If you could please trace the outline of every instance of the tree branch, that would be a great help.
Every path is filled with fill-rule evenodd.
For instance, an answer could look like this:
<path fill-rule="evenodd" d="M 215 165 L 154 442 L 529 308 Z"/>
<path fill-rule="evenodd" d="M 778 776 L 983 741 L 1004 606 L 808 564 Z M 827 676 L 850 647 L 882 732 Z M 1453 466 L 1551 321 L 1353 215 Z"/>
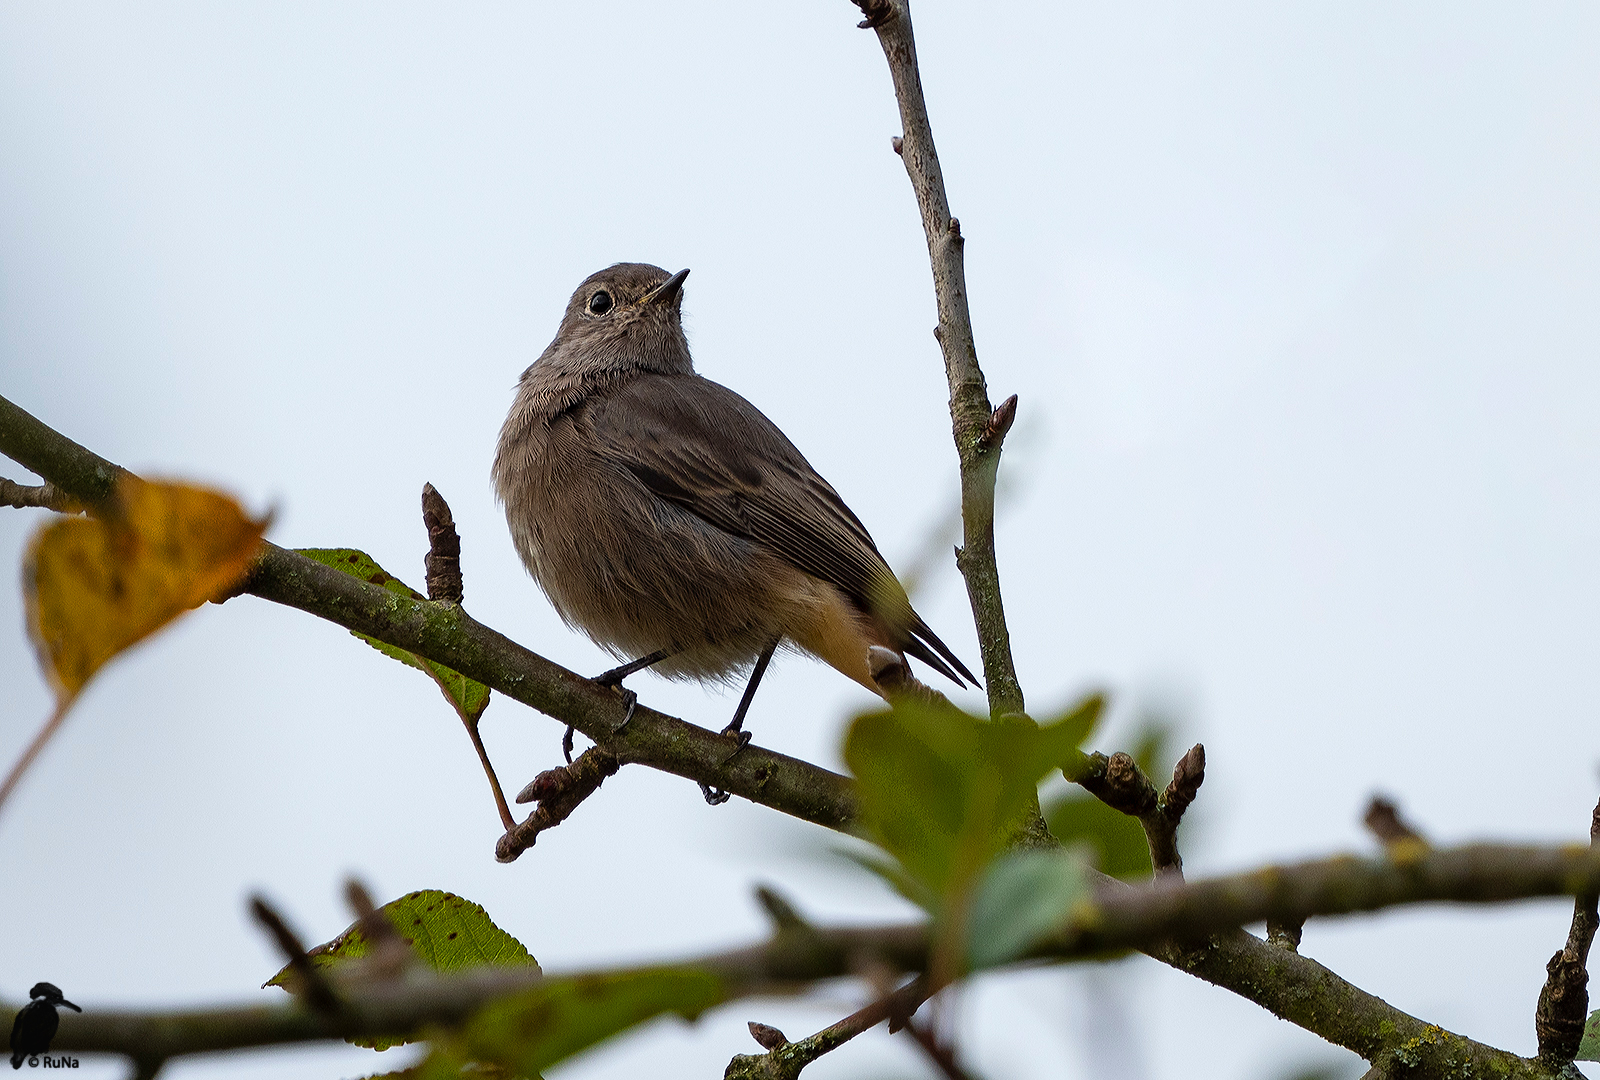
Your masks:
<path fill-rule="evenodd" d="M 504 863 L 513 861 L 534 844 L 540 833 L 561 823 L 609 777 L 617 772 L 620 766 L 615 756 L 605 748 L 597 745 L 589 748 L 573 763 L 541 772 L 516 796 L 519 804 L 537 801 L 538 805 L 521 824 L 515 825 L 496 843 L 497 860 Z"/>
<path fill-rule="evenodd" d="M 735 1055 L 725 1071 L 724 1080 L 795 1080 L 806 1066 L 887 1019 L 893 1031 L 897 1022 L 904 1024 L 928 996 L 926 980 L 918 977 L 891 993 L 880 997 L 851 1015 L 807 1038 L 792 1043 L 782 1039 L 782 1033 L 763 1025 L 751 1024 L 752 1033 L 782 1040 L 768 1047 L 768 1053 L 760 1055 Z"/>
<path fill-rule="evenodd" d="M 904 132 L 892 145 L 903 161 L 916 196 L 930 256 L 938 313 L 936 336 L 942 349 L 950 395 L 949 405 L 961 472 L 964 537 L 956 558 L 966 583 L 976 624 L 991 712 L 996 715 L 1024 713 L 1025 704 L 1010 648 L 994 548 L 995 481 L 1004 436 L 1014 418 L 1017 403 L 1014 395 L 997 409 L 990 406 L 983 374 L 978 364 L 964 280 L 963 241 L 958 222 L 950 212 L 922 89 L 907 0 L 855 0 L 865 17 L 860 26 L 875 29 L 889 65 Z"/>
<path fill-rule="evenodd" d="M 1111 808 L 1138 819 L 1145 833 L 1155 872 L 1181 875 L 1182 862 L 1177 848 L 1176 834 L 1184 814 L 1195 798 L 1204 780 L 1205 754 L 1203 745 L 1196 744 L 1179 760 L 1166 790 L 1158 795 L 1155 785 L 1142 771 L 1132 756 L 1124 752 L 1113 753 L 1109 758 L 1100 753 L 1084 755 L 1078 765 L 1064 770 L 1065 775 Z"/>
<path fill-rule="evenodd" d="M 751 744 L 735 753 L 722 735 L 639 705 L 621 734 L 614 731 L 625 715 L 620 695 L 527 649 L 473 619 L 458 606 L 401 596 L 266 542 L 242 591 L 299 609 L 445 665 L 535 709 L 572 726 L 613 753 L 622 764 L 642 764 L 714 786 L 801 819 L 832 828 L 841 828 L 855 817 L 855 801 L 849 779 L 824 769 Z M 122 469 L 48 427 L 0 396 L 0 451 L 90 505 L 106 499 Z"/>
<path fill-rule="evenodd" d="M 1022 961 L 1092 959 L 1122 949 L 1143 947 L 1175 966 L 1224 986 L 1237 979 L 1260 982 L 1264 1004 L 1275 1013 L 1404 1076 L 1553 1077 L 1558 1071 L 1421 1022 L 1346 984 L 1321 966 L 1237 931 L 1239 925 L 1268 918 L 1303 918 L 1438 901 L 1477 903 L 1600 891 L 1600 851 L 1578 846 L 1473 845 L 1432 851 L 1409 862 L 1346 855 L 1188 883 L 1172 875 L 1138 886 L 1103 883 L 1091 904 L 1075 909 L 1059 931 Z M 539 975 L 518 969 L 481 968 L 451 976 L 412 971 L 406 979 L 339 986 L 339 1009 L 319 1014 L 300 1005 L 171 1013 L 95 1011 L 64 1017 L 54 1046 L 62 1050 L 118 1053 L 146 1061 L 199 1052 L 349 1037 L 411 1035 L 427 1023 L 455 1024 L 489 1001 L 534 985 Z M 724 1000 L 794 989 L 799 984 L 854 974 L 867 962 L 892 971 L 920 972 L 928 960 L 931 932 L 925 923 L 864 927 L 814 927 L 789 918 L 764 943 L 689 960 L 680 965 L 710 972 L 722 982 Z"/>
<path fill-rule="evenodd" d="M 74 513 L 81 509 L 77 502 L 48 481 L 41 485 L 22 485 L 0 476 L 0 505 L 16 508 L 39 507 L 63 513 Z"/>

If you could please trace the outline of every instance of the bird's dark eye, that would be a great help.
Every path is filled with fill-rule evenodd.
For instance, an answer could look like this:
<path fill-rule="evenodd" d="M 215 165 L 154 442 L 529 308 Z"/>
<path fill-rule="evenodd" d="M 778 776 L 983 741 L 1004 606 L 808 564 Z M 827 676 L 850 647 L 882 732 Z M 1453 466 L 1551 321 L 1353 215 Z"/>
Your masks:
<path fill-rule="evenodd" d="M 590 313 L 597 316 L 606 314 L 613 306 L 612 296 L 605 290 L 599 290 L 590 297 L 587 307 Z"/>

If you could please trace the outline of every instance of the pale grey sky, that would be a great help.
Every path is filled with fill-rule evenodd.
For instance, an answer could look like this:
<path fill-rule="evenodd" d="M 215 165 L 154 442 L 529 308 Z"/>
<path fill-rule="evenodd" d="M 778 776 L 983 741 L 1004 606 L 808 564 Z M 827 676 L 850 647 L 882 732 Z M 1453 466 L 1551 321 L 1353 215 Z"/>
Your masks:
<path fill-rule="evenodd" d="M 1013 468 L 1024 475 L 998 535 L 1020 674 L 1038 709 L 1108 686 L 1122 725 L 1143 707 L 1177 709 L 1210 758 L 1188 865 L 1195 874 L 1368 845 L 1357 820 L 1368 795 L 1385 790 L 1436 838 L 1580 838 L 1597 794 L 1600 497 L 1600 84 L 1594 7 L 1580 4 L 951 4 L 920 0 L 915 11 L 924 80 L 954 211 L 964 226 L 975 331 L 993 396 L 1022 395 Z M 902 165 L 888 147 L 899 126 L 881 52 L 845 0 L 772 5 L 10 4 L 0 9 L 0 392 L 106 456 L 145 473 L 205 479 L 276 510 L 279 544 L 360 547 L 420 585 L 422 482 L 447 495 L 463 534 L 467 606 L 477 617 L 580 672 L 609 666 L 601 652 L 563 627 L 517 563 L 487 477 L 514 378 L 548 341 L 574 284 L 616 259 L 692 268 L 684 308 L 700 371 L 742 392 L 782 426 L 902 565 L 955 496 L 954 466 L 925 249 Z M 0 992 L 14 999 L 45 978 L 88 1006 L 256 1000 L 276 958 L 243 912 L 247 891 L 265 889 L 318 941 L 346 926 L 338 885 L 353 870 L 384 896 L 435 886 L 476 899 L 550 968 L 683 953 L 760 933 L 751 885 L 770 880 L 822 918 L 897 914 L 895 901 L 804 863 L 816 832 L 742 803 L 707 809 L 692 784 L 630 769 L 510 868 L 492 861 L 499 826 L 460 724 L 424 680 L 313 618 L 246 598 L 203 610 L 102 673 L 0 822 Z M 962 998 L 959 1021 L 973 1065 L 990 1077 L 1275 1078 L 1297 1063 L 1354 1060 L 1222 991 L 1137 959 L 1114 968 L 986 978 Z M 1427 910 L 1309 926 L 1303 949 L 1376 994 L 1455 1030 L 1527 1053 L 1544 961 L 1566 935 L 1563 903 L 1484 911 Z M 670 1022 L 559 1069 L 560 1080 L 719 1076 L 750 1018 L 812 1031 L 850 1005 L 842 988 L 823 1005 L 740 1003 L 688 1029 Z M 833 764 L 846 718 L 871 699 L 822 665 L 789 658 L 770 675 L 749 720 L 762 743 Z M 0 758 L 14 754 L 48 710 L 13 588 L 0 589 Z M 502 698 L 482 726 L 509 788 L 558 760 L 559 725 Z M 339 1049 L 186 1063 L 172 1077 L 355 1076 L 404 1059 Z M 812 1067 L 817 1078 L 928 1075 L 905 1046 L 881 1033 Z M 954 565 L 929 575 L 918 605 L 970 664 L 977 652 Z M 634 682 L 647 702 L 709 726 L 724 723 L 734 697 L 645 678 Z M 0 566 L 16 567 L 36 512 L 0 512 Z"/>

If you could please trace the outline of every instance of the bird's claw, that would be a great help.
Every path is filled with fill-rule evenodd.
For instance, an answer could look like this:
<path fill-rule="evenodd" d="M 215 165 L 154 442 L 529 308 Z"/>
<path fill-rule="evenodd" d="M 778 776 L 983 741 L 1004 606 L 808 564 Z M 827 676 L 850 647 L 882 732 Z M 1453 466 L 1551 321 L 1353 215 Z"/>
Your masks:
<path fill-rule="evenodd" d="M 726 765 L 751 742 L 752 734 L 731 724 L 720 733 L 723 737 L 735 739 L 735 747 L 722 764 Z M 714 806 L 720 805 L 728 801 L 731 796 L 729 792 L 715 788 L 701 781 L 700 785 L 707 804 Z"/>
<path fill-rule="evenodd" d="M 613 729 L 612 734 L 616 735 L 621 733 L 632 719 L 638 702 L 637 694 L 629 688 L 619 685 L 615 687 L 625 702 L 625 711 L 622 719 Z"/>

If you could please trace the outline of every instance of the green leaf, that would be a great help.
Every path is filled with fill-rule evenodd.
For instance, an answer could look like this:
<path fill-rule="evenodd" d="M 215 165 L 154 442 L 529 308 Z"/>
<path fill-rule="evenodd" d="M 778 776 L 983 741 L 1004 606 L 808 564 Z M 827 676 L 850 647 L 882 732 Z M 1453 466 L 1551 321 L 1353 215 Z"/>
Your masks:
<path fill-rule="evenodd" d="M 857 780 L 863 821 L 871 835 L 932 895 L 946 899 L 958 894 L 1002 847 L 1035 796 L 1040 778 L 1080 753 L 1077 746 L 1090 733 L 1104 703 L 1096 695 L 1043 728 L 1024 716 L 983 721 L 946 705 L 902 703 L 890 710 L 858 716 L 847 734 L 844 755 Z"/>
<path fill-rule="evenodd" d="M 995 966 L 1023 955 L 1064 923 L 1074 907 L 1090 895 L 1081 852 L 1070 850 L 1049 851 L 1020 851 L 1004 854 L 989 867 L 976 888 L 968 923 L 967 962 L 973 970 Z"/>
<path fill-rule="evenodd" d="M 351 633 L 391 658 L 429 674 L 465 721 L 475 724 L 489 703 L 490 691 L 488 687 L 445 666 L 356 631 Z M 424 596 L 386 572 L 367 554 L 355 549 L 297 549 L 299 554 L 410 599 L 425 600 Z"/>
<path fill-rule="evenodd" d="M 438 890 L 417 890 L 379 908 L 425 965 L 437 971 L 447 973 L 484 965 L 501 966 L 536 964 L 535 960 L 518 940 L 495 925 L 481 906 L 456 895 Z M 328 969 L 367 955 L 371 946 L 357 923 L 331 941 L 311 949 L 308 954 L 315 966 Z M 287 966 L 265 985 L 284 985 L 291 971 Z"/>
<path fill-rule="evenodd" d="M 437 890 L 421 890 L 402 897 L 380 908 L 423 964 L 444 974 L 484 965 L 501 966 L 539 965 L 524 946 L 515 938 L 495 925 L 481 906 L 450 893 Z M 308 955 L 317 968 L 333 969 L 367 955 L 371 946 L 357 923 L 333 940 L 309 950 Z M 380 1050 L 408 1041 L 403 1039 L 352 1040 Z M 285 987 L 292 977 L 291 969 L 286 966 L 264 985 Z"/>
<path fill-rule="evenodd" d="M 531 1076 L 613 1036 L 669 1011 L 691 1021 L 706 1009 L 722 1002 L 726 995 L 721 980 L 704 970 L 685 968 L 661 968 L 605 975 L 550 979 L 524 993 L 486 1007 L 469 1020 L 459 1035 L 438 1042 L 421 1072 L 428 1080 L 457 1077 L 464 1062 L 485 1062 L 510 1069 L 519 1076 Z"/>
<path fill-rule="evenodd" d="M 1097 862 L 1100 869 L 1109 875 L 1123 879 L 1149 878 L 1153 871 L 1146 836 L 1138 820 L 1106 805 L 1096 798 L 1081 792 L 1074 792 L 1046 810 L 1046 821 L 1051 833 L 1064 844 L 1082 843 L 1092 847 L 1098 856 Z"/>
<path fill-rule="evenodd" d="M 1584 1028 L 1584 1034 L 1576 1055 L 1576 1060 L 1595 1061 L 1600 1061 L 1600 1010 L 1596 1010 L 1590 1014 Z"/>
<path fill-rule="evenodd" d="M 905 708 L 865 715 L 853 722 L 846 739 L 845 758 L 857 780 L 863 820 L 879 843 L 892 854 L 911 875 L 937 896 L 943 894 L 949 877 L 955 841 L 965 816 L 972 762 L 980 752 L 976 721 L 960 713 L 948 714 L 941 710 Z"/>

